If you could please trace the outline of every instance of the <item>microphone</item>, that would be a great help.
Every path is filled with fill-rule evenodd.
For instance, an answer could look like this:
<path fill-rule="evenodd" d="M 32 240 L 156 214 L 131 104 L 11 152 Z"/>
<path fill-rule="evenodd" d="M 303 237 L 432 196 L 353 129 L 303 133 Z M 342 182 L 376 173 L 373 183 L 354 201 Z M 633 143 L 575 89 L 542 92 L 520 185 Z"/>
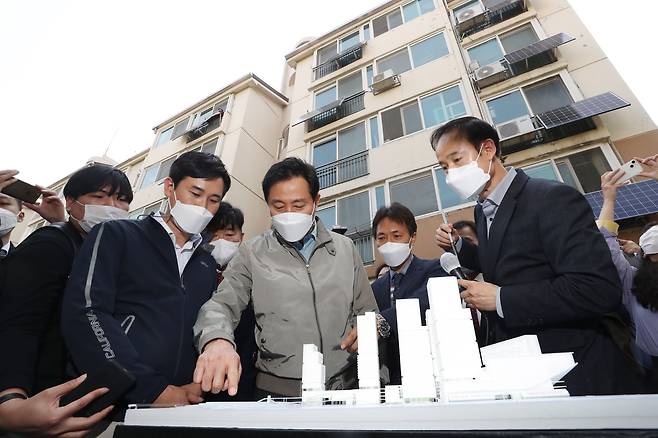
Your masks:
<path fill-rule="evenodd" d="M 455 254 L 449 252 L 445 252 L 440 258 L 440 264 L 443 270 L 451 275 L 463 280 L 467 279 L 462 270 L 461 265 L 458 258 Z"/>

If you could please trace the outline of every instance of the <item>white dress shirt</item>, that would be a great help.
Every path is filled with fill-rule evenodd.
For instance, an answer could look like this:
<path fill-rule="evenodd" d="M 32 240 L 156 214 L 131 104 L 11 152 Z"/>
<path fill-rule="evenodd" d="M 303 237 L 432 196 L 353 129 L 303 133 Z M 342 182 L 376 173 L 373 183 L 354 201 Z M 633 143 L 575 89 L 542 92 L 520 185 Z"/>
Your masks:
<path fill-rule="evenodd" d="M 200 234 L 193 234 L 182 247 L 177 244 L 176 237 L 174 233 L 165 221 L 162 215 L 155 214 L 154 218 L 163 227 L 170 237 L 175 251 L 179 270 L 179 274 L 181 277 L 187 264 L 191 258 L 194 252 L 202 242 L 202 238 Z"/>

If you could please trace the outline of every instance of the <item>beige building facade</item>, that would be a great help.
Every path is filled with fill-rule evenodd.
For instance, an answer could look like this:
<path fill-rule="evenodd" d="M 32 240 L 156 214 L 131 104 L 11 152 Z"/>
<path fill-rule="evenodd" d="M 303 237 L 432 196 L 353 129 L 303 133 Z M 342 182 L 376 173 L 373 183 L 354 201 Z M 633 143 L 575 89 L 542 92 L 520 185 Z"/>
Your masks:
<path fill-rule="evenodd" d="M 134 191 L 134 198 L 130 208 L 130 217 L 136 219 L 166 208 L 162 183 L 175 159 L 184 152 L 198 150 L 215 154 L 221 158 L 232 178 L 232 184 L 226 200 L 243 210 L 246 218 L 244 230 L 247 239 L 269 227 L 269 213 L 262 194 L 261 181 L 268 168 L 279 159 L 282 131 L 287 98 L 255 75 L 250 73 L 215 93 L 174 115 L 153 128 L 155 136 L 151 147 L 123 162 L 118 164 L 107 158 L 89 160 L 115 165 L 127 174 Z M 47 222 L 28 209 L 25 220 L 12 232 L 12 240 L 17 243 Z M 63 188 L 70 175 L 49 186 L 63 197 Z"/>
<path fill-rule="evenodd" d="M 657 128 L 566 0 L 390 1 L 317 39 L 306 41 L 286 56 L 287 65 L 283 91 L 290 99 L 288 110 L 291 122 L 285 154 L 304 158 L 317 167 L 322 187 L 319 214 L 327 223 L 345 226 L 359 248 L 372 276 L 379 262 L 370 234 L 370 223 L 378 207 L 397 201 L 411 207 L 419 226 L 415 254 L 432 259 L 441 253 L 433 242 L 434 231 L 441 222 L 441 205 L 451 221 L 472 218 L 473 203 L 461 201 L 446 185 L 428 141 L 433 130 L 450 119 L 466 115 L 481 117 L 496 126 L 501 137 L 505 163 L 525 170 L 529 175 L 563 181 L 586 193 L 598 191 L 600 173 L 616 168 L 634 156 L 646 156 L 656 148 Z"/>

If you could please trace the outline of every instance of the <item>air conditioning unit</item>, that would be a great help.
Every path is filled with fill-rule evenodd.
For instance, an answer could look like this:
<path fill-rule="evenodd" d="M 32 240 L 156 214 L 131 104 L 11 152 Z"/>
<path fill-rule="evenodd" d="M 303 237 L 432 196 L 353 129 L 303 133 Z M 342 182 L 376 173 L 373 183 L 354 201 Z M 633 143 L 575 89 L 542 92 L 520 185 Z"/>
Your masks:
<path fill-rule="evenodd" d="M 479 88 L 483 88 L 505 80 L 507 77 L 507 68 L 500 60 L 495 62 L 481 67 L 474 71 L 474 79 Z"/>
<path fill-rule="evenodd" d="M 496 126 L 499 137 L 501 141 L 507 139 L 515 137 L 535 131 L 535 128 L 531 116 L 526 115 Z"/>
<path fill-rule="evenodd" d="M 455 18 L 460 31 L 463 32 L 467 30 L 484 21 L 486 17 L 485 10 L 481 4 L 478 3 L 466 9 L 459 11 Z"/>
<path fill-rule="evenodd" d="M 371 87 L 372 91 L 375 95 L 401 84 L 399 75 L 395 74 L 393 70 L 387 70 L 382 73 L 375 75 Z"/>

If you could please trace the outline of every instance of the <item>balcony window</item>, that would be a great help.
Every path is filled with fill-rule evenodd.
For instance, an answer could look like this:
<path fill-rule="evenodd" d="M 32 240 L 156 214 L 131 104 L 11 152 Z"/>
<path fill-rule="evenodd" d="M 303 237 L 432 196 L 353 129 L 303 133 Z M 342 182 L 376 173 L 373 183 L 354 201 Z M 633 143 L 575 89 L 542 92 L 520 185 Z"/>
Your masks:
<path fill-rule="evenodd" d="M 375 18 L 372 22 L 374 37 L 377 37 L 418 17 L 434 10 L 435 8 L 433 0 L 415 0 L 400 7 L 398 7 L 386 14 Z"/>
<path fill-rule="evenodd" d="M 424 97 L 420 99 L 425 124 L 425 128 L 442 124 L 450 120 L 461 116 L 466 115 L 466 109 L 460 91 L 459 86 L 454 86 L 443 91 Z"/>
<path fill-rule="evenodd" d="M 370 230 L 371 225 L 370 202 L 370 196 L 368 191 L 336 200 L 338 226 L 339 225 L 347 227 L 346 235 L 350 236 L 354 241 L 364 263 L 368 263 L 374 261 L 372 241 Z"/>
<path fill-rule="evenodd" d="M 183 120 L 180 121 L 174 125 L 174 128 L 171 135 L 171 140 L 175 140 L 181 136 L 186 132 L 190 117 L 188 117 Z"/>
<path fill-rule="evenodd" d="M 379 123 L 377 117 L 373 117 L 369 119 L 370 135 L 370 144 L 372 149 L 379 147 L 380 143 L 379 134 Z"/>
<path fill-rule="evenodd" d="M 340 52 L 343 52 L 359 44 L 360 42 L 360 35 L 359 31 L 357 31 L 341 39 L 339 43 L 340 47 Z"/>
<path fill-rule="evenodd" d="M 159 168 L 159 163 L 150 166 L 145 169 L 140 188 L 140 190 L 153 184 L 156 180 Z"/>
<path fill-rule="evenodd" d="M 520 90 L 516 90 L 503 96 L 493 99 L 486 103 L 493 121 L 494 125 L 499 125 L 506 122 L 529 114 L 529 110 Z"/>
<path fill-rule="evenodd" d="M 542 163 L 523 168 L 524 172 L 530 177 L 561 181 L 584 193 L 588 193 L 600 190 L 600 176 L 604 173 L 610 171 L 611 167 L 602 150 L 597 147 L 563 157 L 558 158 Z"/>
<path fill-rule="evenodd" d="M 161 146 L 161 145 L 170 141 L 174 129 L 173 125 L 160 133 L 159 135 L 155 147 Z"/>
<path fill-rule="evenodd" d="M 467 50 L 468 56 L 471 62 L 477 62 L 480 67 L 493 63 L 503 58 L 504 54 L 497 39 L 495 38 L 486 42 L 471 48 Z"/>
<path fill-rule="evenodd" d="M 524 93 L 532 110 L 533 114 L 538 114 L 568 105 L 573 102 L 571 96 L 566 87 L 560 78 L 556 77 L 523 88 Z"/>
<path fill-rule="evenodd" d="M 400 74 L 405 72 L 411 69 L 411 63 L 408 52 L 406 47 L 398 52 L 381 59 L 377 61 L 377 70 L 380 74 L 388 70 L 392 70 L 396 74 Z"/>
<path fill-rule="evenodd" d="M 315 108 L 320 108 L 329 104 L 339 99 L 351 96 L 363 90 L 362 75 L 360 71 L 338 80 L 334 86 L 315 94 Z"/>
<path fill-rule="evenodd" d="M 439 33 L 417 43 L 411 45 L 376 61 L 377 73 L 382 73 L 387 70 L 391 70 L 396 74 L 400 74 L 412 69 L 419 67 L 427 63 L 440 58 L 448 54 L 448 48 L 443 33 Z"/>
<path fill-rule="evenodd" d="M 437 211 L 438 207 L 435 189 L 431 172 L 427 172 L 402 181 L 396 181 L 389 184 L 391 202 L 398 202 L 406 206 L 413 212 L 415 216 L 419 216 Z"/>
<path fill-rule="evenodd" d="M 448 48 L 443 33 L 440 33 L 410 46 L 414 68 L 417 68 L 425 64 L 448 54 Z"/>
<path fill-rule="evenodd" d="M 331 59 L 335 58 L 338 53 L 337 50 L 337 46 L 336 41 L 324 47 L 317 50 L 317 64 L 319 65 L 325 63 Z"/>
<path fill-rule="evenodd" d="M 402 7 L 404 20 L 406 23 L 428 12 L 434 11 L 434 5 L 433 0 L 415 0 L 412 2 L 407 4 Z"/>

